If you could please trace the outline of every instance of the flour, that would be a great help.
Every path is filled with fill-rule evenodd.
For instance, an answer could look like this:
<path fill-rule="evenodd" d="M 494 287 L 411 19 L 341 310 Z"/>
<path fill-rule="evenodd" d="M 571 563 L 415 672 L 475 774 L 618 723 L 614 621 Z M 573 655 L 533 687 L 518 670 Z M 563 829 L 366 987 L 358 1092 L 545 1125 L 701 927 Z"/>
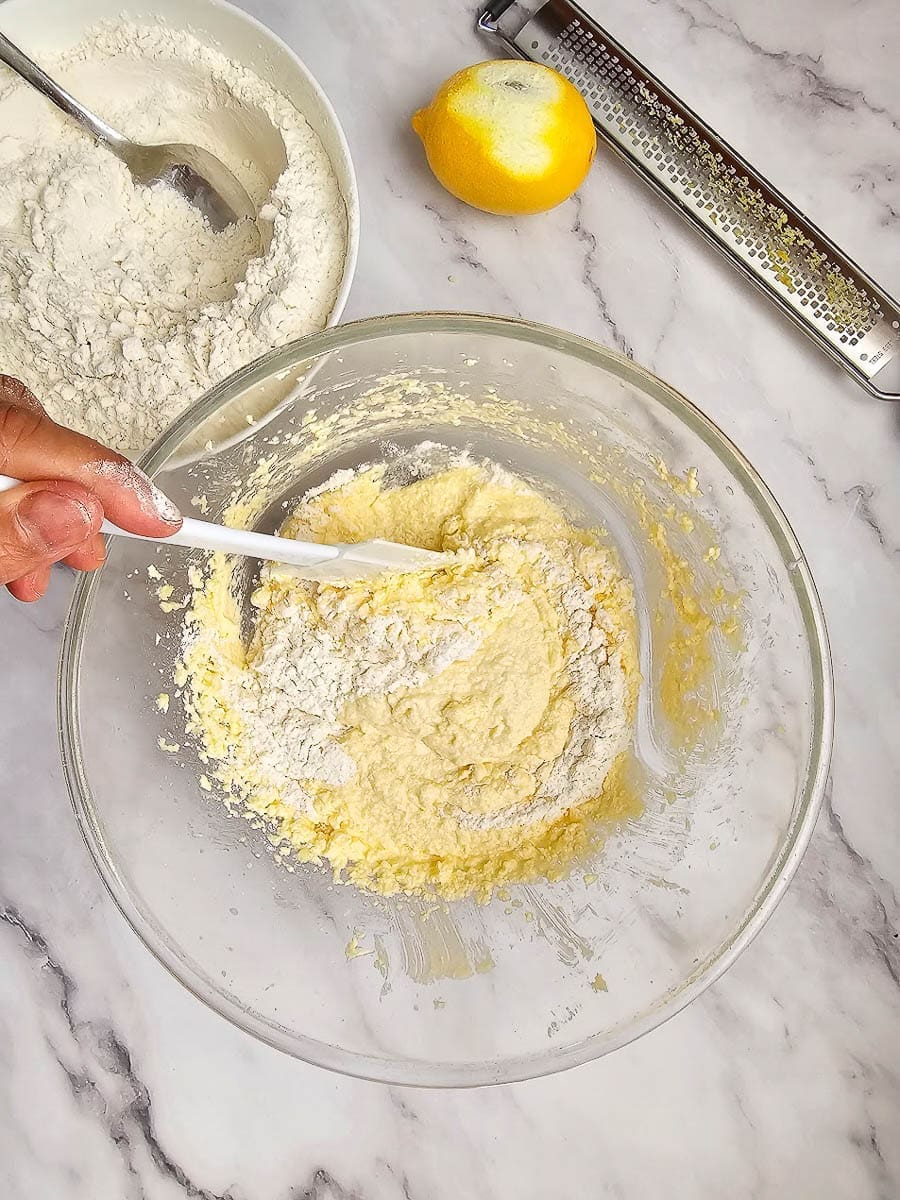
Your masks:
<path fill-rule="evenodd" d="M 387 695 L 418 686 L 454 662 L 471 656 L 481 640 L 463 613 L 464 597 L 446 588 L 444 618 L 426 622 L 394 614 L 371 613 L 358 606 L 339 589 L 319 591 L 316 585 L 295 582 L 286 588 L 280 587 L 278 568 L 264 568 L 262 585 L 253 599 L 262 612 L 247 654 L 248 671 L 233 672 L 224 681 L 221 698 L 241 713 L 244 735 L 243 753 L 258 762 L 261 775 L 283 786 L 285 801 L 313 813 L 306 782 L 312 780 L 338 787 L 355 775 L 355 765 L 336 739 L 341 731 L 338 715 L 347 703 L 367 695 Z"/>
<path fill-rule="evenodd" d="M 197 211 L 171 189 L 135 186 L 126 167 L 20 82 L 4 81 L 0 97 L 0 353 L 4 370 L 23 378 L 54 418 L 130 455 L 144 450 L 183 409 L 215 383 L 269 349 L 324 326 L 334 305 L 346 254 L 346 212 L 326 151 L 300 112 L 258 76 L 183 31 L 119 24 L 97 29 L 77 47 L 48 65 L 76 94 L 127 135 L 145 142 L 186 141 L 204 145 L 239 176 L 259 206 L 265 251 L 251 260 L 252 236 L 245 224 L 214 234 Z"/>
<path fill-rule="evenodd" d="M 238 762 L 239 791 L 250 772 L 257 790 L 279 796 L 279 802 L 315 821 L 321 820 L 315 797 L 317 787 L 340 788 L 355 779 L 358 766 L 343 744 L 347 726 L 356 720 L 354 704 L 368 697 L 387 702 L 383 717 L 395 734 L 409 720 L 412 742 L 420 739 L 453 771 L 451 756 L 464 733 L 453 734 L 454 711 L 467 702 L 465 693 L 441 707 L 434 729 L 416 727 L 422 691 L 455 664 L 474 661 L 504 623 L 511 623 L 515 655 L 526 611 L 533 613 L 534 599 L 524 587 L 530 579 L 554 612 L 562 649 L 558 668 L 571 714 L 557 754 L 545 763 L 533 762 L 534 793 L 530 799 L 496 804 L 497 776 L 463 760 L 458 802 L 444 802 L 445 813 L 460 831 L 495 831 L 550 821 L 599 794 L 613 762 L 627 746 L 631 730 L 628 680 L 621 659 L 616 625 L 598 602 L 598 597 L 615 594 L 615 575 L 610 558 L 595 545 L 580 543 L 570 527 L 570 538 L 550 545 L 509 534 L 450 548 L 449 561 L 467 569 L 437 572 L 426 583 L 407 576 L 386 587 L 326 588 L 288 578 L 276 567 L 265 567 L 253 602 L 260 616 L 243 660 L 223 651 L 215 626 L 219 609 L 209 588 L 197 599 L 187 658 L 202 662 L 202 688 L 215 678 L 215 720 L 223 710 L 237 715 L 241 727 L 224 754 Z M 389 478 L 424 479 L 435 461 L 448 468 L 447 448 L 425 445 L 390 466 L 340 472 L 305 497 L 284 528 L 289 537 L 336 536 L 326 523 L 342 510 L 341 496 L 367 485 L 358 503 L 367 515 Z M 496 464 L 475 465 L 467 455 L 454 455 L 455 465 L 500 494 L 535 503 L 535 492 Z M 518 699 L 501 675 L 484 721 L 506 728 Z M 477 494 L 463 509 L 476 515 L 481 502 Z M 194 711 L 210 699 L 205 691 L 193 699 Z M 525 675 L 540 673 L 526 661 Z M 496 739 L 484 752 L 495 754 Z"/>
<path fill-rule="evenodd" d="M 631 734 L 626 677 L 622 670 L 619 654 L 607 631 L 605 615 L 594 599 L 608 585 L 608 566 L 600 556 L 582 549 L 577 565 L 570 554 L 556 562 L 545 550 L 538 556 L 572 643 L 566 658 L 566 669 L 576 707 L 565 748 L 556 760 L 549 764 L 539 794 L 528 804 L 511 805 L 487 814 L 456 813 L 459 824 L 466 829 L 488 829 L 552 819 L 599 793 L 614 760 L 625 749 Z"/>

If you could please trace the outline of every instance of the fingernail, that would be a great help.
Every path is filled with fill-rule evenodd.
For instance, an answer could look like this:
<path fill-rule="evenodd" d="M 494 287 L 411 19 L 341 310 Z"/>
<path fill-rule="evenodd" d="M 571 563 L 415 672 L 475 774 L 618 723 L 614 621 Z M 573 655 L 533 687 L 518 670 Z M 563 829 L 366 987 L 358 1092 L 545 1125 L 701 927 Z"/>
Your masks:
<path fill-rule="evenodd" d="M 176 524 L 182 520 L 182 514 L 172 500 L 167 496 L 148 479 L 147 480 L 151 502 L 157 515 L 163 520 L 169 523 Z"/>
<path fill-rule="evenodd" d="M 143 471 L 135 467 L 134 474 L 143 486 L 143 495 L 138 488 L 135 489 L 139 496 L 142 510 L 147 514 L 158 518 L 170 524 L 179 524 L 182 519 L 182 514 L 172 500 L 159 489 Z"/>
<path fill-rule="evenodd" d="M 182 519 L 182 514 L 174 503 L 161 491 L 152 482 L 142 470 L 126 460 L 118 460 L 104 459 L 88 465 L 99 476 L 113 480 L 121 486 L 130 488 L 136 496 L 143 512 L 173 525 L 179 524 Z"/>
<path fill-rule="evenodd" d="M 53 550 L 79 545 L 92 530 L 92 516 L 85 504 L 72 497 L 49 491 L 40 491 L 25 497 L 17 507 L 17 517 L 31 544 Z"/>

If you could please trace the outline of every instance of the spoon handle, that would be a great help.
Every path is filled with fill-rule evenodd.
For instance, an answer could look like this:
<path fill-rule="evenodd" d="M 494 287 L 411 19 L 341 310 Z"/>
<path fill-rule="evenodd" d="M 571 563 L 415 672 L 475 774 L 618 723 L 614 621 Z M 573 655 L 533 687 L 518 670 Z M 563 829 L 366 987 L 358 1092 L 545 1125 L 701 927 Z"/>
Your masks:
<path fill-rule="evenodd" d="M 97 139 L 117 150 L 124 141 L 123 135 L 87 109 L 4 35 L 0 32 L 0 60 L 64 112 L 76 120 Z"/>

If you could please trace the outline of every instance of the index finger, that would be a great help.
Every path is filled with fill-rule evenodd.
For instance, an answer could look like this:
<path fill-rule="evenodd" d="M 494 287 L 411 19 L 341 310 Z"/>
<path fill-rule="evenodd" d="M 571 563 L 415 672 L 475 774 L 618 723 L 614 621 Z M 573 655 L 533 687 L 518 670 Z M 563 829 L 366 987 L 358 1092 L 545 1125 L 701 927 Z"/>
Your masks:
<path fill-rule="evenodd" d="M 151 537 L 163 537 L 174 532 L 181 525 L 181 513 L 138 467 L 123 456 L 88 437 L 57 424 L 44 411 L 33 395 L 17 380 L 0 374 L 0 472 L 27 482 L 52 479 L 68 480 L 83 485 L 97 497 L 110 521 L 129 531 Z"/>

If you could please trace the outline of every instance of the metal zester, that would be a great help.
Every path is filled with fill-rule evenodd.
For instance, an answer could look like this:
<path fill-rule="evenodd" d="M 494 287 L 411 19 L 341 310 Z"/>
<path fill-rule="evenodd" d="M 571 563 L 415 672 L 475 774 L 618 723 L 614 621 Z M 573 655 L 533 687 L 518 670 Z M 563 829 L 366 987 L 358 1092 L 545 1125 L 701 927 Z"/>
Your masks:
<path fill-rule="evenodd" d="M 553 66 L 572 81 L 588 102 L 599 135 L 809 336 L 871 394 L 883 399 L 900 399 L 900 306 L 835 244 L 636 59 L 571 0 L 548 0 L 514 35 L 503 30 L 498 21 L 516 0 L 494 0 L 480 15 L 477 28 L 497 39 L 516 56 Z"/>

